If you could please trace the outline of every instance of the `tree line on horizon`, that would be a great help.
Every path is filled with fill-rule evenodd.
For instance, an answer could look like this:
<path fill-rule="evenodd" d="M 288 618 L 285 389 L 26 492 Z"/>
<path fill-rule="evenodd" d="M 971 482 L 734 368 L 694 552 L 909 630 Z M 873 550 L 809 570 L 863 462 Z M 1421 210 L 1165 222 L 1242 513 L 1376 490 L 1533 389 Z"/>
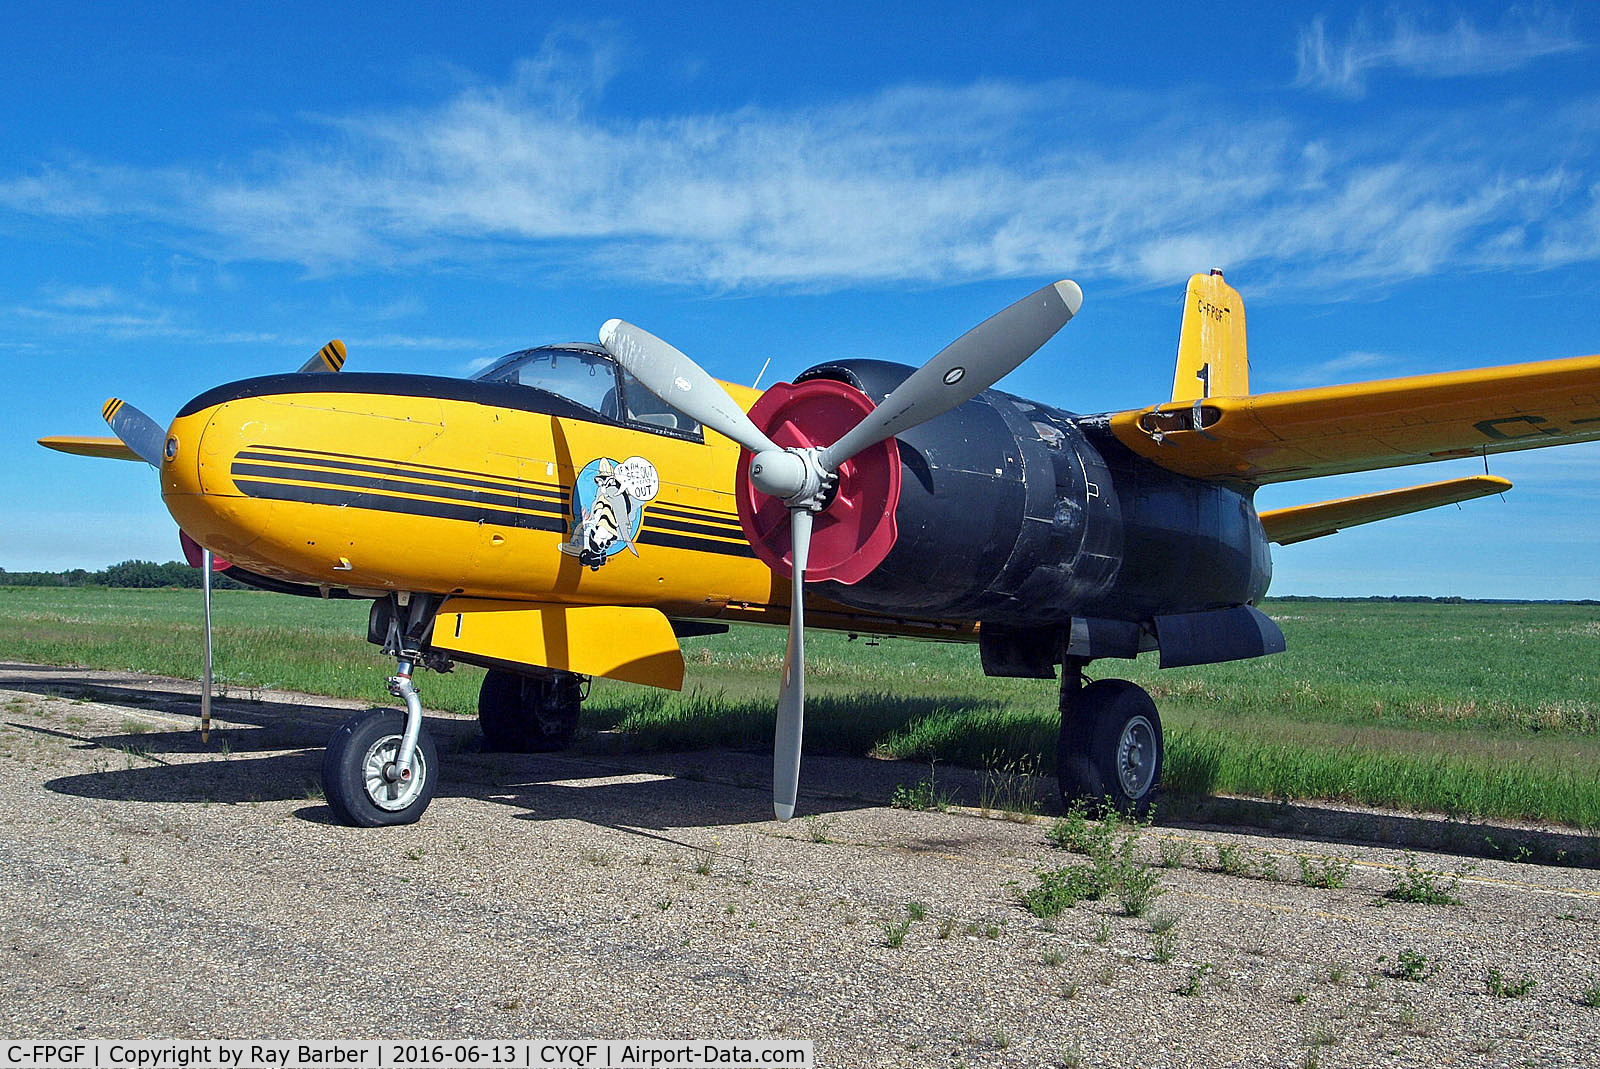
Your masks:
<path fill-rule="evenodd" d="M 178 588 L 200 588 L 202 581 L 200 570 L 180 561 L 156 562 L 141 560 L 127 560 L 96 571 L 79 568 L 56 572 L 44 571 L 12 572 L 0 567 L 0 587 L 59 587 Z M 245 585 L 230 579 L 225 572 L 213 572 L 213 586 L 218 589 L 248 589 Z"/>

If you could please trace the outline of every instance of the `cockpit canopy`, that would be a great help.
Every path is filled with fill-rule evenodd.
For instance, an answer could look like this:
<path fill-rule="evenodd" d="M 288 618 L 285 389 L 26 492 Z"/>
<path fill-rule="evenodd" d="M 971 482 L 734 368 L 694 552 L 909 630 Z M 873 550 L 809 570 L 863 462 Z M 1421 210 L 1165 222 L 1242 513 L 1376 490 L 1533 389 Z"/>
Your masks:
<path fill-rule="evenodd" d="M 513 383 L 555 394 L 613 421 L 636 424 L 694 438 L 702 437 L 699 424 L 652 394 L 598 345 L 573 344 L 561 346 L 547 346 L 520 351 L 503 357 L 474 377 L 478 381 Z"/>

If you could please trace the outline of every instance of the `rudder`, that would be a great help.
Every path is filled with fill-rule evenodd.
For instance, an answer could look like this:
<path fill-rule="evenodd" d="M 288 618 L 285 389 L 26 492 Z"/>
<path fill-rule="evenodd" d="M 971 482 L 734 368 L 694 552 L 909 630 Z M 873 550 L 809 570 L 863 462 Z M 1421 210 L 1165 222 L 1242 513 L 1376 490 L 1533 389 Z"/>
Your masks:
<path fill-rule="evenodd" d="M 1225 282 L 1220 270 L 1191 276 L 1187 287 L 1173 391 L 1173 402 L 1191 401 L 1216 396 L 1248 396 L 1248 362 L 1244 309 L 1241 295 Z"/>

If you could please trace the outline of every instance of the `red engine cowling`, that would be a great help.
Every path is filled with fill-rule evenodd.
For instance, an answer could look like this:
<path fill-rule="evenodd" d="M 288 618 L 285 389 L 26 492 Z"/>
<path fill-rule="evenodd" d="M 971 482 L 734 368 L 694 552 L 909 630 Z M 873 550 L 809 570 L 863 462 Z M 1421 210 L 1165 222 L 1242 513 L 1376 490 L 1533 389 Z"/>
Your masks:
<path fill-rule="evenodd" d="M 816 515 L 806 580 L 856 584 L 884 561 L 897 540 L 896 510 L 901 490 L 901 468 L 898 444 L 892 438 L 863 451 L 840 466 L 837 484 L 824 509 Z M 838 440 L 876 406 L 865 394 L 846 383 L 830 379 L 813 379 L 800 384 L 780 383 L 768 389 L 748 412 L 752 420 L 779 446 L 824 446 Z M 784 578 L 792 572 L 792 548 L 787 506 L 780 500 L 761 493 L 752 486 L 747 472 L 753 455 L 744 450 L 736 477 L 736 499 L 741 526 L 756 555 Z"/>

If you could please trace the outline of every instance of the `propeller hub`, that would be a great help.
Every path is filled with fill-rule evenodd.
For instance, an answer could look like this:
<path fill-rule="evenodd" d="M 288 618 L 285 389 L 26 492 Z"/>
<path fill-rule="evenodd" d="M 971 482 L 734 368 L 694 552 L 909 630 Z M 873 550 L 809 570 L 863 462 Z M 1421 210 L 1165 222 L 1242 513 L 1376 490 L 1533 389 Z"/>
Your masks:
<path fill-rule="evenodd" d="M 756 489 L 769 496 L 787 500 L 803 493 L 806 489 L 808 471 L 806 462 L 799 450 L 780 449 L 776 450 L 764 450 L 755 455 L 749 470 L 751 482 Z"/>

